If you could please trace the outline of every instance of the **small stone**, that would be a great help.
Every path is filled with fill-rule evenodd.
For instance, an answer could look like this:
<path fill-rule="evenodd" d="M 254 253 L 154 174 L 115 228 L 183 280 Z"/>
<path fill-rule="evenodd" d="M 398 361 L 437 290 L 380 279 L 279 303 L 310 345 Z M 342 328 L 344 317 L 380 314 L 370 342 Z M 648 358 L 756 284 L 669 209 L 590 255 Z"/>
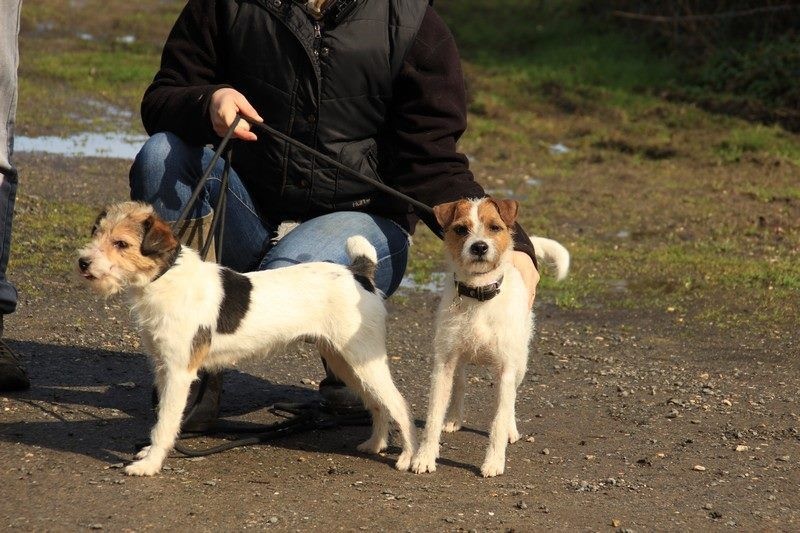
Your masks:
<path fill-rule="evenodd" d="M 269 518 L 268 521 L 270 524 L 274 524 L 278 522 L 278 517 L 274 516 L 273 516 Z"/>
<path fill-rule="evenodd" d="M 617 519 L 612 519 L 611 522 L 611 526 L 614 527 L 620 527 L 621 523 L 621 521 Z"/>
<path fill-rule="evenodd" d="M 88 524 L 88 528 L 94 530 L 101 530 L 105 527 L 102 524 L 98 523 L 90 523 L 92 524 Z"/>
<path fill-rule="evenodd" d="M 524 501 L 520 501 L 516 504 L 516 508 L 523 510 L 528 508 L 528 506 Z"/>
<path fill-rule="evenodd" d="M 787 462 L 790 460 L 790 456 L 788 455 L 784 455 L 776 458 L 778 461 Z"/>
<path fill-rule="evenodd" d="M 309 378 L 303 378 L 299 381 L 303 384 L 308 385 L 316 385 L 316 382 L 313 380 Z"/>
<path fill-rule="evenodd" d="M 205 481 L 204 484 L 210 486 L 214 486 L 216 485 L 216 481 L 212 480 L 208 480 L 210 481 Z"/>
<path fill-rule="evenodd" d="M 713 507 L 711 503 L 706 503 L 705 505 L 704 503 L 703 509 L 707 510 L 711 510 Z"/>
<path fill-rule="evenodd" d="M 545 448 L 540 452 L 544 455 L 548 455 L 550 454 L 550 450 L 547 448 Z"/>
<path fill-rule="evenodd" d="M 723 399 L 721 403 L 726 406 L 732 406 L 732 402 L 731 401 L 727 399 Z"/>
<path fill-rule="evenodd" d="M 455 523 L 455 519 L 450 517 L 447 517 L 443 520 L 447 523 L 451 523 L 449 524 Z"/>
<path fill-rule="evenodd" d="M 706 471 L 706 467 L 705 467 L 701 465 L 694 465 L 692 468 L 692 470 L 699 471 Z"/>
<path fill-rule="evenodd" d="M 744 452 L 749 451 L 750 447 L 746 445 L 737 445 L 735 449 L 736 452 Z"/>
<path fill-rule="evenodd" d="M 679 415 L 679 411 L 675 409 L 672 409 L 670 412 L 665 415 L 665 417 L 669 419 L 673 419 L 677 417 Z"/>
<path fill-rule="evenodd" d="M 118 386 L 123 388 L 127 388 L 131 389 L 136 387 L 136 383 L 131 381 L 127 381 L 129 382 L 123 382 L 118 384 Z"/>
<path fill-rule="evenodd" d="M 529 436 L 525 438 L 525 441 L 531 443 L 535 442 L 535 437 L 533 436 Z"/>

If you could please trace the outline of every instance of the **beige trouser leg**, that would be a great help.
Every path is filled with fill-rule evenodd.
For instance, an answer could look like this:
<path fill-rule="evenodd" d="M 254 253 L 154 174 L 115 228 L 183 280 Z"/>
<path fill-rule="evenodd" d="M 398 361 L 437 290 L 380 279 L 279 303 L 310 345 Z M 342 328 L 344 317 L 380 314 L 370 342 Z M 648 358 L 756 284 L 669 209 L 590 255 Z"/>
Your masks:
<path fill-rule="evenodd" d="M 181 228 L 177 228 L 176 232 L 180 237 L 181 243 L 194 249 L 200 254 L 208 239 L 212 241 L 205 261 L 216 262 L 215 249 L 211 229 L 213 217 L 213 212 L 201 218 L 191 219 L 187 219 L 184 223 Z"/>

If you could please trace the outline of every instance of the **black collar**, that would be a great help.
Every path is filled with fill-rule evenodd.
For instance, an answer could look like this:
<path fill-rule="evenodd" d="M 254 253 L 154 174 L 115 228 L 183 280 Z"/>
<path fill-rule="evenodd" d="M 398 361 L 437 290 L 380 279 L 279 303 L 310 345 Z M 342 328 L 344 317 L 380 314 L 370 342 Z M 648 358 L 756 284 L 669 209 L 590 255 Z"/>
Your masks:
<path fill-rule="evenodd" d="M 459 295 L 476 299 L 482 302 L 494 298 L 500 291 L 500 286 L 503 280 L 503 276 L 495 282 L 487 285 L 476 287 L 472 287 L 464 284 L 454 279 L 455 286 Z"/>

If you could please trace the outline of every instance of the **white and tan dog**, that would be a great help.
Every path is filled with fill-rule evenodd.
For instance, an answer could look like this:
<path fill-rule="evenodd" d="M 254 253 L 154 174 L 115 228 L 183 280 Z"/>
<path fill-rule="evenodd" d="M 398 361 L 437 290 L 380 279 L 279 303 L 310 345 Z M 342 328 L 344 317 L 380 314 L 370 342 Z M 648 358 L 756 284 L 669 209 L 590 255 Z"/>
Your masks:
<path fill-rule="evenodd" d="M 452 432 L 460 429 L 463 419 L 463 402 L 465 382 L 465 364 L 471 363 L 489 366 L 493 372 L 497 394 L 494 418 L 490 430 L 489 445 L 481 471 L 485 478 L 504 473 L 506 445 L 519 439 L 515 416 L 516 391 L 526 373 L 529 345 L 533 330 L 533 313 L 529 307 L 528 292 L 519 271 L 512 265 L 513 239 L 512 233 L 518 210 L 517 201 L 485 198 L 443 204 L 434 208 L 437 219 L 445 231 L 445 254 L 456 283 L 446 285 L 437 313 L 432 380 L 426 425 L 422 442 L 412 462 L 412 471 L 419 473 L 435 471 L 439 450 L 439 441 L 442 430 Z M 533 237 L 532 241 L 538 258 L 554 262 L 559 280 L 565 278 L 569 266 L 569 252 L 554 240 Z"/>
<path fill-rule="evenodd" d="M 414 426 L 406 403 L 391 379 L 385 347 L 385 311 L 383 299 L 373 282 L 377 259 L 375 249 L 360 235 L 347 240 L 347 251 L 352 263 L 349 267 L 323 262 L 301 264 L 279 269 L 242 274 L 202 260 L 194 250 L 181 246 L 168 225 L 154 214 L 151 205 L 128 202 L 112 205 L 97 218 L 91 242 L 80 252 L 79 271 L 94 289 L 106 296 L 126 290 L 143 337 L 143 344 L 152 359 L 159 402 L 156 423 L 151 433 L 151 445 L 136 454 L 136 461 L 124 468 L 129 475 L 152 475 L 159 472 L 178 435 L 189 389 L 199 370 L 227 367 L 244 357 L 256 355 L 267 356 L 299 338 L 316 338 L 332 370 L 359 394 L 373 415 L 372 436 L 357 449 L 376 454 L 387 447 L 390 419 L 399 426 L 403 448 L 395 466 L 400 470 L 408 470 L 415 448 Z"/>

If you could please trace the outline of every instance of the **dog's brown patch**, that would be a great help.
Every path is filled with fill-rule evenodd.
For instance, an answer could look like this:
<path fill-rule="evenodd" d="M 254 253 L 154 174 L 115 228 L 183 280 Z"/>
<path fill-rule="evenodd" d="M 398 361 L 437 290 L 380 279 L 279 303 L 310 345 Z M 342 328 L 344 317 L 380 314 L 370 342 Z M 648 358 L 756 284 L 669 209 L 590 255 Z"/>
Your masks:
<path fill-rule="evenodd" d="M 513 241 L 511 229 L 513 226 L 518 208 L 518 202 L 511 200 L 506 200 L 484 199 L 478 206 L 478 218 L 484 229 L 487 238 L 491 238 L 494 242 L 499 255 L 501 255 L 513 245 Z"/>
<path fill-rule="evenodd" d="M 205 360 L 210 350 L 211 340 L 211 329 L 206 326 L 200 326 L 192 339 L 190 358 L 188 369 L 192 372 L 200 368 Z"/>
<path fill-rule="evenodd" d="M 455 259 L 459 258 L 465 241 L 473 229 L 473 222 L 470 216 L 472 208 L 472 202 L 468 200 L 457 201 L 438 205 L 434 207 L 434 213 L 436 216 L 437 220 L 444 230 L 444 241 L 446 249 L 451 257 Z"/>

